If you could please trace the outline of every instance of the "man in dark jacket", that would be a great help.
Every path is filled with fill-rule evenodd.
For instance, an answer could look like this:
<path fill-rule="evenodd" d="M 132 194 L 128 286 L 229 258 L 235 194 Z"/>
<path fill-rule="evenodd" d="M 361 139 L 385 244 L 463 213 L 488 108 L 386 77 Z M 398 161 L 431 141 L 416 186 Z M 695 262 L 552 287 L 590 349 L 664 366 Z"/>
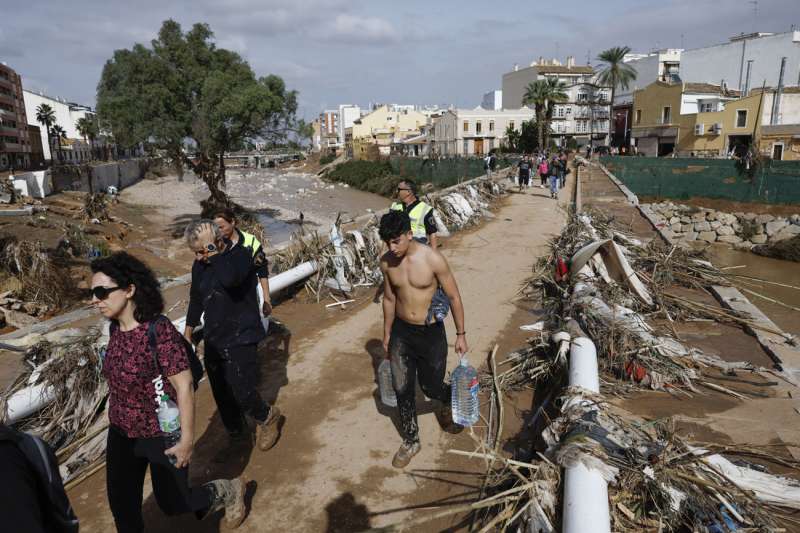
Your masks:
<path fill-rule="evenodd" d="M 186 242 L 195 254 L 189 304 L 184 335 L 188 340 L 204 314 L 203 338 L 205 342 L 204 357 L 206 370 L 220 416 L 232 440 L 241 439 L 246 433 L 243 415 L 248 415 L 256 421 L 258 447 L 264 451 L 270 449 L 279 437 L 278 425 L 280 413 L 277 407 L 268 405 L 262 398 L 257 389 L 258 366 L 257 361 L 257 344 L 266 337 L 261 321 L 256 291 L 257 279 L 250 250 L 242 246 L 232 246 L 230 241 L 223 238 L 218 225 L 208 219 L 189 223 L 185 231 Z"/>

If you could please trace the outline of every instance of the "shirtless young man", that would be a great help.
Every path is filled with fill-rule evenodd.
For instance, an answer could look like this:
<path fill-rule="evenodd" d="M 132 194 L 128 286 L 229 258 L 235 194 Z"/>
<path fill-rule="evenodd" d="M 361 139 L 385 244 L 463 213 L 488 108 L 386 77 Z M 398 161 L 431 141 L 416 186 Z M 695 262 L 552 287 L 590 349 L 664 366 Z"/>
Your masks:
<path fill-rule="evenodd" d="M 421 388 L 426 396 L 442 403 L 437 416 L 444 430 L 451 432 L 457 432 L 464 428 L 453 423 L 451 413 L 451 388 L 444 382 L 448 348 L 443 322 L 425 323 L 433 295 L 440 284 L 450 300 L 457 333 L 455 351 L 461 355 L 468 350 L 464 328 L 464 310 L 456 282 L 445 258 L 437 251 L 414 240 L 408 215 L 401 211 L 391 211 L 381 218 L 379 231 L 389 250 L 381 259 L 381 267 L 384 277 L 384 332 L 383 345 L 391 364 L 394 388 L 397 396 L 403 442 L 393 459 L 393 466 L 403 469 L 420 450 L 415 399 L 415 380 L 419 378 Z"/>

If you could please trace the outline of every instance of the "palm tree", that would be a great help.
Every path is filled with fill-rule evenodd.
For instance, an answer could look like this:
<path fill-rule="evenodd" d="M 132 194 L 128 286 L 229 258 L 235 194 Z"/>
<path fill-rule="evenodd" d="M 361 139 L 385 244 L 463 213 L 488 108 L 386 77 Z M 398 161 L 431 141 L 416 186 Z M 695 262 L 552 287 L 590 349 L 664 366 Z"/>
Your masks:
<path fill-rule="evenodd" d="M 611 86 L 610 120 L 613 120 L 613 105 L 617 86 L 624 90 L 627 90 L 631 82 L 635 80 L 637 76 L 637 72 L 634 67 L 624 62 L 624 58 L 631 50 L 628 46 L 614 47 L 606 50 L 599 54 L 597 59 L 605 65 L 599 73 L 597 79 L 601 86 Z M 623 140 L 628 133 L 623 132 Z"/>
<path fill-rule="evenodd" d="M 96 122 L 92 117 L 86 116 L 78 119 L 75 125 L 77 130 L 83 138 L 85 143 L 87 140 L 90 145 L 91 159 L 94 160 L 94 141 L 98 132 L 98 127 Z"/>
<path fill-rule="evenodd" d="M 57 150 L 59 162 L 61 162 L 62 158 L 62 139 L 66 139 L 66 132 L 59 124 L 54 124 L 51 129 L 52 136 L 55 136 L 58 148 Z"/>
<path fill-rule="evenodd" d="M 566 82 L 561 81 L 554 77 L 546 79 L 543 88 L 546 97 L 545 104 L 545 123 L 543 128 L 545 132 L 544 139 L 544 147 L 549 149 L 550 143 L 550 138 L 551 130 L 550 126 L 554 109 L 554 104 L 559 103 L 566 102 L 568 99 Z"/>
<path fill-rule="evenodd" d="M 567 101 L 568 97 L 566 92 L 567 88 L 566 83 L 555 78 L 549 78 L 538 80 L 529 84 L 523 97 L 523 104 L 534 104 L 537 118 L 538 132 L 538 143 L 540 149 L 544 149 L 549 145 L 550 129 L 550 121 L 552 117 L 553 105 L 556 103 Z"/>
<path fill-rule="evenodd" d="M 55 113 L 51 106 L 45 103 L 41 103 L 36 109 L 36 120 L 45 127 L 47 134 L 48 146 L 50 147 L 51 155 L 51 164 L 53 160 L 52 153 L 52 142 L 51 137 L 52 133 L 51 129 L 56 121 Z"/>
<path fill-rule="evenodd" d="M 538 145 L 540 149 L 543 145 L 543 132 L 542 128 L 544 121 L 544 113 L 546 102 L 546 97 L 544 91 L 544 85 L 541 79 L 528 84 L 526 91 L 523 97 L 523 105 L 533 104 L 535 110 L 538 129 Z"/>

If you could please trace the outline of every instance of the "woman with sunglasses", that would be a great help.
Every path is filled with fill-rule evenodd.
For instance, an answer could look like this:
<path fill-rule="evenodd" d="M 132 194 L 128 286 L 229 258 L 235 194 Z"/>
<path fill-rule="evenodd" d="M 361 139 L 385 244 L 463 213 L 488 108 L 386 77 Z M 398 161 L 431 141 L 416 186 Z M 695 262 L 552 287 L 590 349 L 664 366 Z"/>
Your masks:
<path fill-rule="evenodd" d="M 92 262 L 92 304 L 106 318 L 114 322 L 103 362 L 102 372 L 108 383 L 109 391 L 108 411 L 109 425 L 106 455 L 107 489 L 110 506 L 118 532 L 140 532 L 144 530 L 142 511 L 143 486 L 146 470 L 150 467 L 153 491 L 159 507 L 168 515 L 194 512 L 199 519 L 223 507 L 228 527 L 239 527 L 245 516 L 243 478 L 214 480 L 199 487 L 189 487 L 188 468 L 193 451 L 194 431 L 194 387 L 187 353 L 180 334 L 168 320 L 158 320 L 155 327 L 157 354 L 152 354 L 148 337 L 150 322 L 159 319 L 165 306 L 155 274 L 143 263 L 123 251 Z M 159 392 L 166 394 L 178 404 L 181 436 L 176 446 L 168 447 L 160 429 L 156 411 Z M 156 391 L 159 380 L 164 386 Z"/>

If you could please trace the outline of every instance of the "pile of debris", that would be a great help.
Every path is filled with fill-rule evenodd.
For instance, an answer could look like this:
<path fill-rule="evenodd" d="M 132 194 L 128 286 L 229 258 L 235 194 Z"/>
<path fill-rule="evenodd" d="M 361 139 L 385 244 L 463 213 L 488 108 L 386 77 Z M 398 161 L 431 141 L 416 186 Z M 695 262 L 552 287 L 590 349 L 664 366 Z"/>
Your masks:
<path fill-rule="evenodd" d="M 277 272 L 284 272 L 303 263 L 312 262 L 317 266 L 317 274 L 305 283 L 305 288 L 317 301 L 334 291 L 343 293 L 347 298 L 355 288 L 379 285 L 383 278 L 379 267 L 380 257 L 385 249 L 378 232 L 378 215 L 373 215 L 357 229 L 346 230 L 340 214 L 327 236 L 307 231 L 303 228 L 290 237 L 290 243 L 271 258 L 271 268 Z M 457 231 L 471 226 L 486 218 L 493 218 L 490 208 L 505 192 L 504 188 L 494 181 L 484 179 L 448 189 L 439 193 L 430 195 L 426 200 L 433 206 L 440 237 L 447 237 L 451 231 Z"/>
<path fill-rule="evenodd" d="M 738 531 L 778 531 L 780 527 L 800 525 L 800 520 L 793 516 L 800 507 L 800 481 L 770 474 L 765 466 L 750 461 L 759 461 L 800 474 L 800 462 L 789 456 L 781 457 L 775 447 L 726 446 L 704 443 L 691 444 L 677 435 L 671 419 L 646 422 L 610 405 L 601 397 L 584 390 L 569 388 L 557 402 L 564 407 L 542 434 L 547 445 L 546 458 L 565 468 L 580 464 L 601 474 L 609 484 L 609 497 L 613 531 Z"/>

